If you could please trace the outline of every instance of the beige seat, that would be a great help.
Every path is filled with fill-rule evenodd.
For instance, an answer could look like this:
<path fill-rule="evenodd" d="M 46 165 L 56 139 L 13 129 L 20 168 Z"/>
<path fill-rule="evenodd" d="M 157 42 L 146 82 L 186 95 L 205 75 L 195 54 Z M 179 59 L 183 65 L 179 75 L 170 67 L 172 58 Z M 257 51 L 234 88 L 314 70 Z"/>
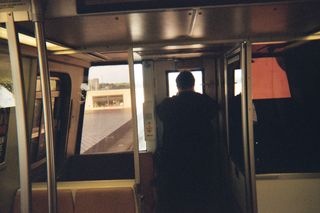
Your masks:
<path fill-rule="evenodd" d="M 32 193 L 32 213 L 44 213 L 48 212 L 48 198 L 47 191 L 45 190 L 33 190 Z M 74 211 L 73 199 L 71 190 L 58 190 L 57 195 L 58 209 L 58 213 L 73 213 Z M 13 213 L 20 213 L 20 192 L 19 190 L 16 194 L 13 209 Z"/>
<path fill-rule="evenodd" d="M 129 187 L 115 187 L 113 188 L 91 189 L 80 189 L 76 191 L 75 200 L 75 213 L 135 213 L 136 211 L 135 199 L 134 190 Z"/>

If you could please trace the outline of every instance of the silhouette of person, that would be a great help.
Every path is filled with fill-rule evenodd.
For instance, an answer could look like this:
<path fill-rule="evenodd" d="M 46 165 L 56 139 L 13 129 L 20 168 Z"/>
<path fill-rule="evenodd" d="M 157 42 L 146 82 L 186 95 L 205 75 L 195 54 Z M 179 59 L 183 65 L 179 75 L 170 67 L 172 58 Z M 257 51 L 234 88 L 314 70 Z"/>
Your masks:
<path fill-rule="evenodd" d="M 159 149 L 159 160 L 157 176 L 158 213 L 170 213 L 209 212 L 212 204 L 212 199 L 214 176 L 214 162 L 213 158 L 214 152 L 214 131 L 212 121 L 217 115 L 218 109 L 218 105 L 216 101 L 204 94 L 194 92 L 194 84 L 195 80 L 191 72 L 183 71 L 178 76 L 176 80 L 178 91 L 177 95 L 162 101 L 157 107 L 157 114 L 163 124 L 163 132 L 162 145 Z"/>

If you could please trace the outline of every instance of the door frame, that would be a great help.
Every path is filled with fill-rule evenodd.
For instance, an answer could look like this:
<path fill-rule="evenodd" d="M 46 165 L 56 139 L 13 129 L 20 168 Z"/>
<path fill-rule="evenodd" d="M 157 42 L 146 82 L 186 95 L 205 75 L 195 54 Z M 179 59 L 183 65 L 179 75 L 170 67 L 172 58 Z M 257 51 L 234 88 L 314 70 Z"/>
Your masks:
<path fill-rule="evenodd" d="M 252 101 L 251 66 L 251 45 L 248 41 L 244 41 L 226 53 L 224 57 L 224 82 L 225 104 L 226 133 L 227 147 L 229 159 L 231 160 L 230 155 L 230 143 L 229 145 L 230 137 L 229 124 L 228 81 L 228 73 L 227 69 L 229 64 L 239 61 L 240 65 L 242 79 L 241 80 L 242 86 L 241 107 L 242 129 L 242 133 L 244 164 L 245 190 L 245 212 L 252 213 L 257 213 L 256 183 L 255 176 L 255 167 L 254 148 L 253 125 L 253 105 Z"/>

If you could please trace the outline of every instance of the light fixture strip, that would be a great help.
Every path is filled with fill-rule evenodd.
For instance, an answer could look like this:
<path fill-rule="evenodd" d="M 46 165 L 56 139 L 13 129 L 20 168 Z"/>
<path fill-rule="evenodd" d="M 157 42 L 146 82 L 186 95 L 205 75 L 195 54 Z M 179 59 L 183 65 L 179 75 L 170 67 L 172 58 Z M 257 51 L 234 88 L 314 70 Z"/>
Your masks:
<path fill-rule="evenodd" d="M 36 47 L 36 39 L 33 37 L 22 33 L 18 33 L 19 41 L 21 43 L 29 46 Z M 47 41 L 46 44 L 48 50 L 51 51 L 71 51 L 72 49 L 61 45 L 50 42 Z M 8 40 L 8 38 L 7 29 L 0 27 L 0 38 L 3 39 Z"/>

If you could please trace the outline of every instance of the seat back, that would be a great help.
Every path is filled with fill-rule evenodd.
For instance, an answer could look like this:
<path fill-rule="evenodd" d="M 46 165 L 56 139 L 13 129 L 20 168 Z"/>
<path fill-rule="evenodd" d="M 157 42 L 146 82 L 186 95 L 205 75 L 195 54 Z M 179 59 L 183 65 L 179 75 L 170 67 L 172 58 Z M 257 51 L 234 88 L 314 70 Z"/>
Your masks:
<path fill-rule="evenodd" d="M 82 181 L 58 182 L 57 186 L 58 206 L 57 213 L 100 213 L 104 212 L 111 213 L 138 213 L 138 205 L 135 193 L 136 188 L 134 180 L 103 180 L 99 181 Z M 48 212 L 48 197 L 46 187 L 46 183 L 35 183 L 31 186 L 33 187 L 32 196 L 32 213 L 44 213 Z M 13 213 L 20 213 L 20 191 L 17 191 L 14 203 Z"/>
<path fill-rule="evenodd" d="M 46 190 L 40 189 L 42 190 L 33 190 L 32 193 L 32 213 L 44 213 L 49 212 L 48 209 L 48 195 Z M 58 207 L 57 209 L 58 213 L 73 213 L 74 211 L 73 199 L 71 190 L 58 190 L 57 193 L 57 199 Z M 17 191 L 14 202 L 13 211 L 13 213 L 20 213 L 20 191 Z"/>

